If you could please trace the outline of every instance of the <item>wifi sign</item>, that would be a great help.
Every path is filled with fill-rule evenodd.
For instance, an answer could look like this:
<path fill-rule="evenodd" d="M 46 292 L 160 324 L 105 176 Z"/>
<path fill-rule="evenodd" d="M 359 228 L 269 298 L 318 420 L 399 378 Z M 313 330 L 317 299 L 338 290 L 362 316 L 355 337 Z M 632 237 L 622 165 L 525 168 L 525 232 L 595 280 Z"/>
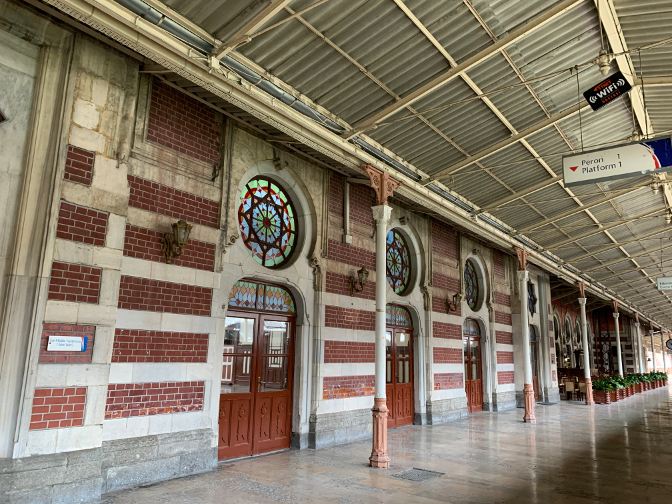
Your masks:
<path fill-rule="evenodd" d="M 595 112 L 614 100 L 623 96 L 631 90 L 631 86 L 623 74 L 619 71 L 602 81 L 583 93 L 584 97 Z"/>

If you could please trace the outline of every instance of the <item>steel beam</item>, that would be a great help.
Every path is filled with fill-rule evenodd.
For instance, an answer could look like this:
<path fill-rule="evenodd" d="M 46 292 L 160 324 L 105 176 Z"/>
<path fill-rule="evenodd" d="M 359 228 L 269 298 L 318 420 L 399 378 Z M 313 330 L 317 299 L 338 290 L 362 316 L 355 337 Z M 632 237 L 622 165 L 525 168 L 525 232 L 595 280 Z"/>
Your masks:
<path fill-rule="evenodd" d="M 571 264 L 590 257 L 596 256 L 602 253 L 637 242 L 644 240 L 662 233 L 670 231 L 668 228 L 664 228 L 633 239 L 626 242 L 621 242 L 604 248 L 597 251 L 591 252 L 578 257 L 569 259 L 564 262 L 567 264 Z"/>
<path fill-rule="evenodd" d="M 583 273 L 587 273 L 612 266 L 612 265 L 616 264 L 640 257 L 663 250 L 670 248 L 669 244 L 662 247 L 651 250 L 646 251 L 633 255 L 623 258 L 606 263 L 583 271 Z"/>

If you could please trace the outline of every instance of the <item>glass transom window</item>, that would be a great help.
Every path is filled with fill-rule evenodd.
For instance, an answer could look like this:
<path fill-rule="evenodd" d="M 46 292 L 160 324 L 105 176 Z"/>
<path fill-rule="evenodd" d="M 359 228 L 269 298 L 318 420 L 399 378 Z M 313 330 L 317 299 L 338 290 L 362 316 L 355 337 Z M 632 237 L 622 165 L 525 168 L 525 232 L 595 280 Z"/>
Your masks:
<path fill-rule="evenodd" d="M 290 258 L 294 251 L 297 231 L 296 212 L 290 199 L 284 190 L 276 183 L 264 177 L 257 177 L 248 182 L 242 192 L 238 215 L 241 234 L 243 242 L 257 262 L 266 267 L 273 268 L 278 267 Z"/>
<path fill-rule="evenodd" d="M 400 295 L 404 294 L 408 289 L 410 282 L 411 274 L 410 255 L 408 246 L 404 238 L 398 230 L 394 229 L 387 234 L 387 246 L 386 267 L 387 279 L 394 292 Z"/>
<path fill-rule="evenodd" d="M 478 304 L 480 292 L 480 286 L 476 266 L 472 260 L 468 259 L 466 262 L 464 270 L 465 294 L 465 298 L 469 307 L 473 310 L 478 309 Z"/>

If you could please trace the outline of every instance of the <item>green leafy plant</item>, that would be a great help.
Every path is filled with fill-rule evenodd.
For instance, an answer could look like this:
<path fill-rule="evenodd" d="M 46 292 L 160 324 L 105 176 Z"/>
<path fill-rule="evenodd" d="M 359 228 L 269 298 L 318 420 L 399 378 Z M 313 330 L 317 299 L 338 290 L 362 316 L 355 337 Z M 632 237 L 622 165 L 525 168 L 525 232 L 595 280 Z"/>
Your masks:
<path fill-rule="evenodd" d="M 592 386 L 593 390 L 608 392 L 612 392 L 616 390 L 610 379 L 606 378 L 601 380 L 596 380 L 592 382 Z"/>

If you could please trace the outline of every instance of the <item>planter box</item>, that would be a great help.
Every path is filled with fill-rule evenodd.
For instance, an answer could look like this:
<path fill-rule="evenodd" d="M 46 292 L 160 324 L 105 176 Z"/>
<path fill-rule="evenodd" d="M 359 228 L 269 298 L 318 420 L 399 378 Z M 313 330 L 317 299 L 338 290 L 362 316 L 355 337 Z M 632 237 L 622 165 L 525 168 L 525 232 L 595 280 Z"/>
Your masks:
<path fill-rule="evenodd" d="M 635 394 L 636 393 L 642 393 L 643 391 L 643 385 L 642 383 L 638 383 L 634 385 Z"/>
<path fill-rule="evenodd" d="M 615 392 L 611 392 L 607 393 L 610 395 L 610 402 L 617 402 L 619 399 L 618 394 L 619 396 L 618 391 L 613 391 Z"/>
<path fill-rule="evenodd" d="M 633 394 L 631 386 L 628 386 L 624 388 L 625 393 L 625 397 L 629 397 Z"/>
<path fill-rule="evenodd" d="M 609 392 L 593 390 L 593 398 L 596 404 L 610 404 L 611 402 L 611 395 Z"/>

